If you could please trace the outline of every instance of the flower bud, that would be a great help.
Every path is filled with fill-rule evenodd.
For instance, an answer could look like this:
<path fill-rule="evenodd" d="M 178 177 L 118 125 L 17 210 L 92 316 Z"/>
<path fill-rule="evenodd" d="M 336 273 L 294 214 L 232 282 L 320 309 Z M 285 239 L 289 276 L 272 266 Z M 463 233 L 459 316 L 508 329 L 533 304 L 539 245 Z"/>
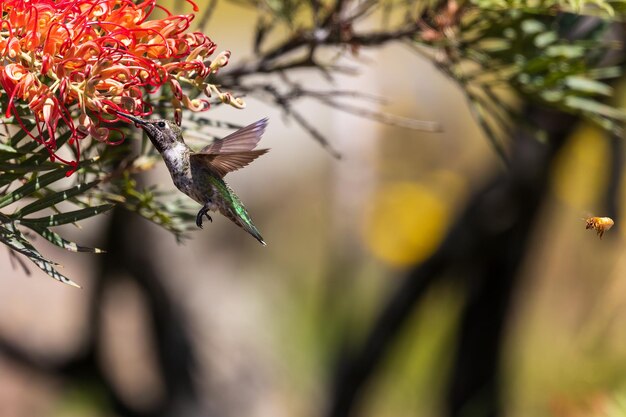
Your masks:
<path fill-rule="evenodd" d="M 228 63 L 231 53 L 231 52 L 227 50 L 219 53 L 217 57 L 211 62 L 210 67 L 211 71 L 216 71 L 220 68 L 224 67 Z"/>

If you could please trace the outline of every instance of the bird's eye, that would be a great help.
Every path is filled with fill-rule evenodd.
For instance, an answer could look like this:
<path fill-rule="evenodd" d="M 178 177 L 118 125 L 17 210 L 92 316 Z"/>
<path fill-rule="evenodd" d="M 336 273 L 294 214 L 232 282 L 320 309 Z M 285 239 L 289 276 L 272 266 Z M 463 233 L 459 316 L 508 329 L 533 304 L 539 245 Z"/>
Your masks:
<path fill-rule="evenodd" d="M 161 128 L 165 128 L 166 127 L 166 123 L 163 121 L 161 121 L 157 123 L 157 126 Z"/>

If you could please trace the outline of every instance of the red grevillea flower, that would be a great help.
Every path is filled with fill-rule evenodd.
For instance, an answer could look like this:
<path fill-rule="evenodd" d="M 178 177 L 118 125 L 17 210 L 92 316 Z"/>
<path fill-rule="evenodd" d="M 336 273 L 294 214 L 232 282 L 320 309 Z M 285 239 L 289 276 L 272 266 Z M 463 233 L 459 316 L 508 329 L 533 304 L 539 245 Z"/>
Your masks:
<path fill-rule="evenodd" d="M 3 57 L 0 67 L 0 85 L 8 97 L 4 111 L 6 117 L 14 116 L 33 139 L 45 145 L 52 160 L 56 159 L 75 168 L 80 156 L 80 141 L 89 135 L 100 141 L 110 142 L 108 125 L 118 119 L 112 109 L 140 115 L 151 114 L 151 108 L 144 100 L 144 96 L 168 83 L 173 92 L 173 105 L 178 122 L 183 107 L 196 111 L 208 110 L 209 102 L 203 99 L 192 99 L 183 93 L 181 84 L 190 84 L 205 91 L 209 95 L 216 93 L 221 100 L 240 108 L 244 104 L 206 82 L 208 75 L 226 64 L 231 53 L 223 52 L 210 62 L 205 59 L 215 51 L 216 45 L 205 35 L 198 32 L 187 32 L 194 15 L 173 15 L 156 4 L 156 0 L 146 0 L 139 3 L 129 0 L 0 0 L 2 15 L 0 23 L 0 53 Z M 68 143 L 75 149 L 76 160 L 65 160 L 57 155 L 56 130 L 61 125 L 67 126 L 72 134 Z M 37 132 L 29 132 L 22 119 L 25 105 L 35 117 Z M 162 10 L 168 15 L 160 19 L 147 20 L 156 7 Z M 195 11 L 199 10 L 195 4 L 189 0 Z"/>

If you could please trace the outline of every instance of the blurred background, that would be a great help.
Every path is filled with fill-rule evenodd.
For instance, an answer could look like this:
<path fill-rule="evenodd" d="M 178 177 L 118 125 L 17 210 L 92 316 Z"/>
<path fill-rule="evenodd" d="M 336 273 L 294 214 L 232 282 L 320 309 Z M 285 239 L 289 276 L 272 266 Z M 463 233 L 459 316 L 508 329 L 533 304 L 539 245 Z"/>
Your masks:
<path fill-rule="evenodd" d="M 336 159 L 279 108 L 255 97 L 246 97 L 246 110 L 216 107 L 205 116 L 244 125 L 266 116 L 271 120 L 260 145 L 272 151 L 226 179 L 246 205 L 268 246 L 264 247 L 219 214 L 181 245 L 169 233 L 139 217 L 116 211 L 62 230 L 74 241 L 107 249 L 108 255 L 71 254 L 40 241 L 41 252 L 63 263 L 63 272 L 84 287 L 79 291 L 59 284 L 36 269 L 29 275 L 12 263 L 5 250 L 0 262 L 0 417 L 144 416 L 234 416 L 263 417 L 360 415 L 365 417 L 462 415 L 553 416 L 626 416 L 626 298 L 624 230 L 620 224 L 623 197 L 621 175 L 612 194 L 617 212 L 606 214 L 606 188 L 614 174 L 608 161 L 623 148 L 600 130 L 570 117 L 555 130 L 564 140 L 542 175 L 540 197 L 528 221 L 520 221 L 520 234 L 507 235 L 513 247 L 490 238 L 517 221 L 496 216 L 481 205 L 475 215 L 488 232 L 454 233 L 476 195 L 495 178 L 512 178 L 470 112 L 463 92 L 428 60 L 410 52 L 402 43 L 390 43 L 374 48 L 364 48 L 349 60 L 359 74 L 337 76 L 334 86 L 384 97 L 386 102 L 364 101 L 372 110 L 441 124 L 441 132 L 424 132 L 381 123 L 302 99 L 296 106 L 342 156 Z M 223 49 L 232 51 L 230 66 L 250 55 L 256 11 L 236 3 L 220 2 L 204 30 Z M 584 227 L 585 216 L 613 215 L 617 225 L 601 239 Z M 163 164 L 140 177 L 144 182 L 174 189 Z M 302 70 L 293 77 L 310 88 L 329 84 L 320 72 Z M 438 257 L 439 252 L 469 236 L 479 236 L 471 250 Z M 511 287 L 482 293 L 487 276 Z M 446 267 L 465 254 L 468 258 L 453 268 Z M 209 129 L 212 134 L 225 135 L 229 130 Z M 490 302 L 507 304 L 490 310 Z M 411 282 L 429 282 L 418 289 Z M 497 267 L 509 261 L 515 268 Z M 480 257 L 483 267 L 471 266 Z M 172 10 L 188 12 L 181 4 Z"/>

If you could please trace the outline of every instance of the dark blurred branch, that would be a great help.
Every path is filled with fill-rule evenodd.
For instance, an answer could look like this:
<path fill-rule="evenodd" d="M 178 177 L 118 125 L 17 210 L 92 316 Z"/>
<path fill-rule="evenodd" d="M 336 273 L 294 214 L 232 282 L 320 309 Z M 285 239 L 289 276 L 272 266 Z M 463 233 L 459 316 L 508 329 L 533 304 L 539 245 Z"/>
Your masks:
<path fill-rule="evenodd" d="M 511 133 L 512 145 L 509 169 L 494 176 L 491 182 L 473 196 L 438 251 L 426 262 L 416 266 L 389 299 L 371 329 L 363 345 L 341 358 L 332 386 L 330 406 L 327 415 L 331 417 L 346 417 L 351 415 L 369 380 L 381 364 L 386 353 L 414 309 L 432 284 L 449 276 L 459 279 L 468 292 L 468 298 L 461 316 L 450 382 L 448 386 L 445 404 L 447 416 L 471 416 L 489 417 L 502 415 L 500 369 L 500 358 L 505 326 L 519 275 L 519 268 L 524 259 L 536 219 L 547 192 L 549 177 L 554 158 L 581 117 L 553 110 L 534 104 L 527 104 L 518 124 Z M 621 138 L 613 138 L 612 175 L 608 185 L 609 207 L 614 206 L 622 169 Z M 581 27 L 590 30 L 597 26 L 596 19 L 578 19 L 578 25 L 568 27 L 577 36 L 589 35 Z M 613 51 L 612 61 L 623 67 L 622 51 L 618 54 Z M 537 129 L 545 133 L 546 143 L 540 143 L 535 136 Z M 622 40 L 625 34 L 615 26 L 615 36 Z"/>
<path fill-rule="evenodd" d="M 139 229 L 150 227 L 147 222 L 137 222 L 137 217 L 121 208 L 113 211 L 106 246 L 109 252 L 101 257 L 101 269 L 95 280 L 87 317 L 86 334 L 82 346 L 77 347 L 75 352 L 67 358 L 46 358 L 36 355 L 0 336 L 0 353 L 20 365 L 41 373 L 62 378 L 72 384 L 95 384 L 103 390 L 117 415 L 127 417 L 193 416 L 205 415 L 196 392 L 193 373 L 197 366 L 185 320 L 164 285 L 164 277 L 144 244 L 137 244 L 137 236 L 145 236 L 146 232 Z M 101 350 L 104 343 L 101 329 L 105 295 L 119 276 L 127 277 L 137 284 L 147 302 L 150 329 L 154 339 L 150 345 L 156 349 L 159 369 L 165 388 L 165 395 L 149 410 L 137 410 L 120 394 L 103 366 Z"/>
<path fill-rule="evenodd" d="M 531 234 L 534 222 L 547 188 L 549 171 L 555 155 L 577 120 L 574 116 L 529 106 L 526 116 L 545 129 L 549 138 L 547 146 L 540 143 L 525 129 L 517 130 L 512 154 L 510 171 L 498 173 L 491 182 L 473 197 L 439 249 L 429 260 L 413 269 L 386 303 L 362 347 L 342 359 L 332 387 L 328 417 L 345 417 L 350 415 L 366 385 L 413 310 L 430 286 L 451 272 L 463 280 L 471 293 L 463 316 L 448 399 L 449 415 L 458 416 L 471 402 L 483 400 L 479 415 L 499 415 L 497 372 L 498 358 L 503 324 L 506 319 L 511 291 L 515 284 L 518 270 Z"/>
<path fill-rule="evenodd" d="M 312 58 L 310 52 L 306 60 L 296 59 L 280 65 L 276 62 L 298 49 L 307 49 L 311 52 L 320 47 L 327 46 L 352 45 L 359 47 L 375 47 L 394 41 L 400 41 L 414 38 L 421 29 L 416 23 L 399 29 L 384 31 L 378 31 L 359 34 L 341 32 L 341 21 L 328 28 L 321 28 L 296 34 L 276 47 L 262 54 L 257 58 L 249 61 L 224 72 L 220 80 L 227 88 L 236 88 L 245 77 L 257 74 L 267 74 L 294 68 L 309 67 L 313 68 L 322 65 Z"/>
<path fill-rule="evenodd" d="M 165 280 L 162 271 L 154 261 L 153 255 L 144 244 L 137 244 L 136 236 L 144 236 L 150 232 L 140 230 L 149 227 L 148 222 L 138 222 L 136 217 L 124 210 L 115 210 L 109 229 L 109 241 L 107 247 L 109 251 L 103 260 L 100 280 L 91 305 L 95 309 L 101 308 L 103 294 L 114 278 L 122 272 L 126 272 L 129 278 L 137 284 L 147 302 L 147 307 L 150 318 L 149 324 L 154 340 L 151 344 L 156 350 L 156 355 L 161 376 L 165 386 L 165 396 L 151 411 L 154 415 L 169 416 L 181 416 L 181 410 L 186 409 L 192 415 L 199 413 L 199 404 L 194 383 L 193 372 L 197 366 L 185 320 L 164 284 Z M 93 335 L 96 339 L 96 345 L 100 345 L 97 335 Z"/>
<path fill-rule="evenodd" d="M 209 3 L 204 12 L 200 18 L 198 23 L 198 27 L 204 29 L 207 27 L 210 20 L 217 6 L 218 2 L 218 0 L 210 0 Z"/>
<path fill-rule="evenodd" d="M 442 253 L 438 252 L 410 275 L 397 289 L 386 304 L 369 332 L 365 343 L 356 351 L 346 348 L 339 359 L 333 381 L 329 386 L 331 403 L 326 416 L 331 417 L 343 417 L 351 415 L 358 402 L 367 382 L 380 364 L 388 349 L 391 342 L 402 329 L 415 305 L 434 281 L 439 277 L 446 265 L 445 259 Z"/>

